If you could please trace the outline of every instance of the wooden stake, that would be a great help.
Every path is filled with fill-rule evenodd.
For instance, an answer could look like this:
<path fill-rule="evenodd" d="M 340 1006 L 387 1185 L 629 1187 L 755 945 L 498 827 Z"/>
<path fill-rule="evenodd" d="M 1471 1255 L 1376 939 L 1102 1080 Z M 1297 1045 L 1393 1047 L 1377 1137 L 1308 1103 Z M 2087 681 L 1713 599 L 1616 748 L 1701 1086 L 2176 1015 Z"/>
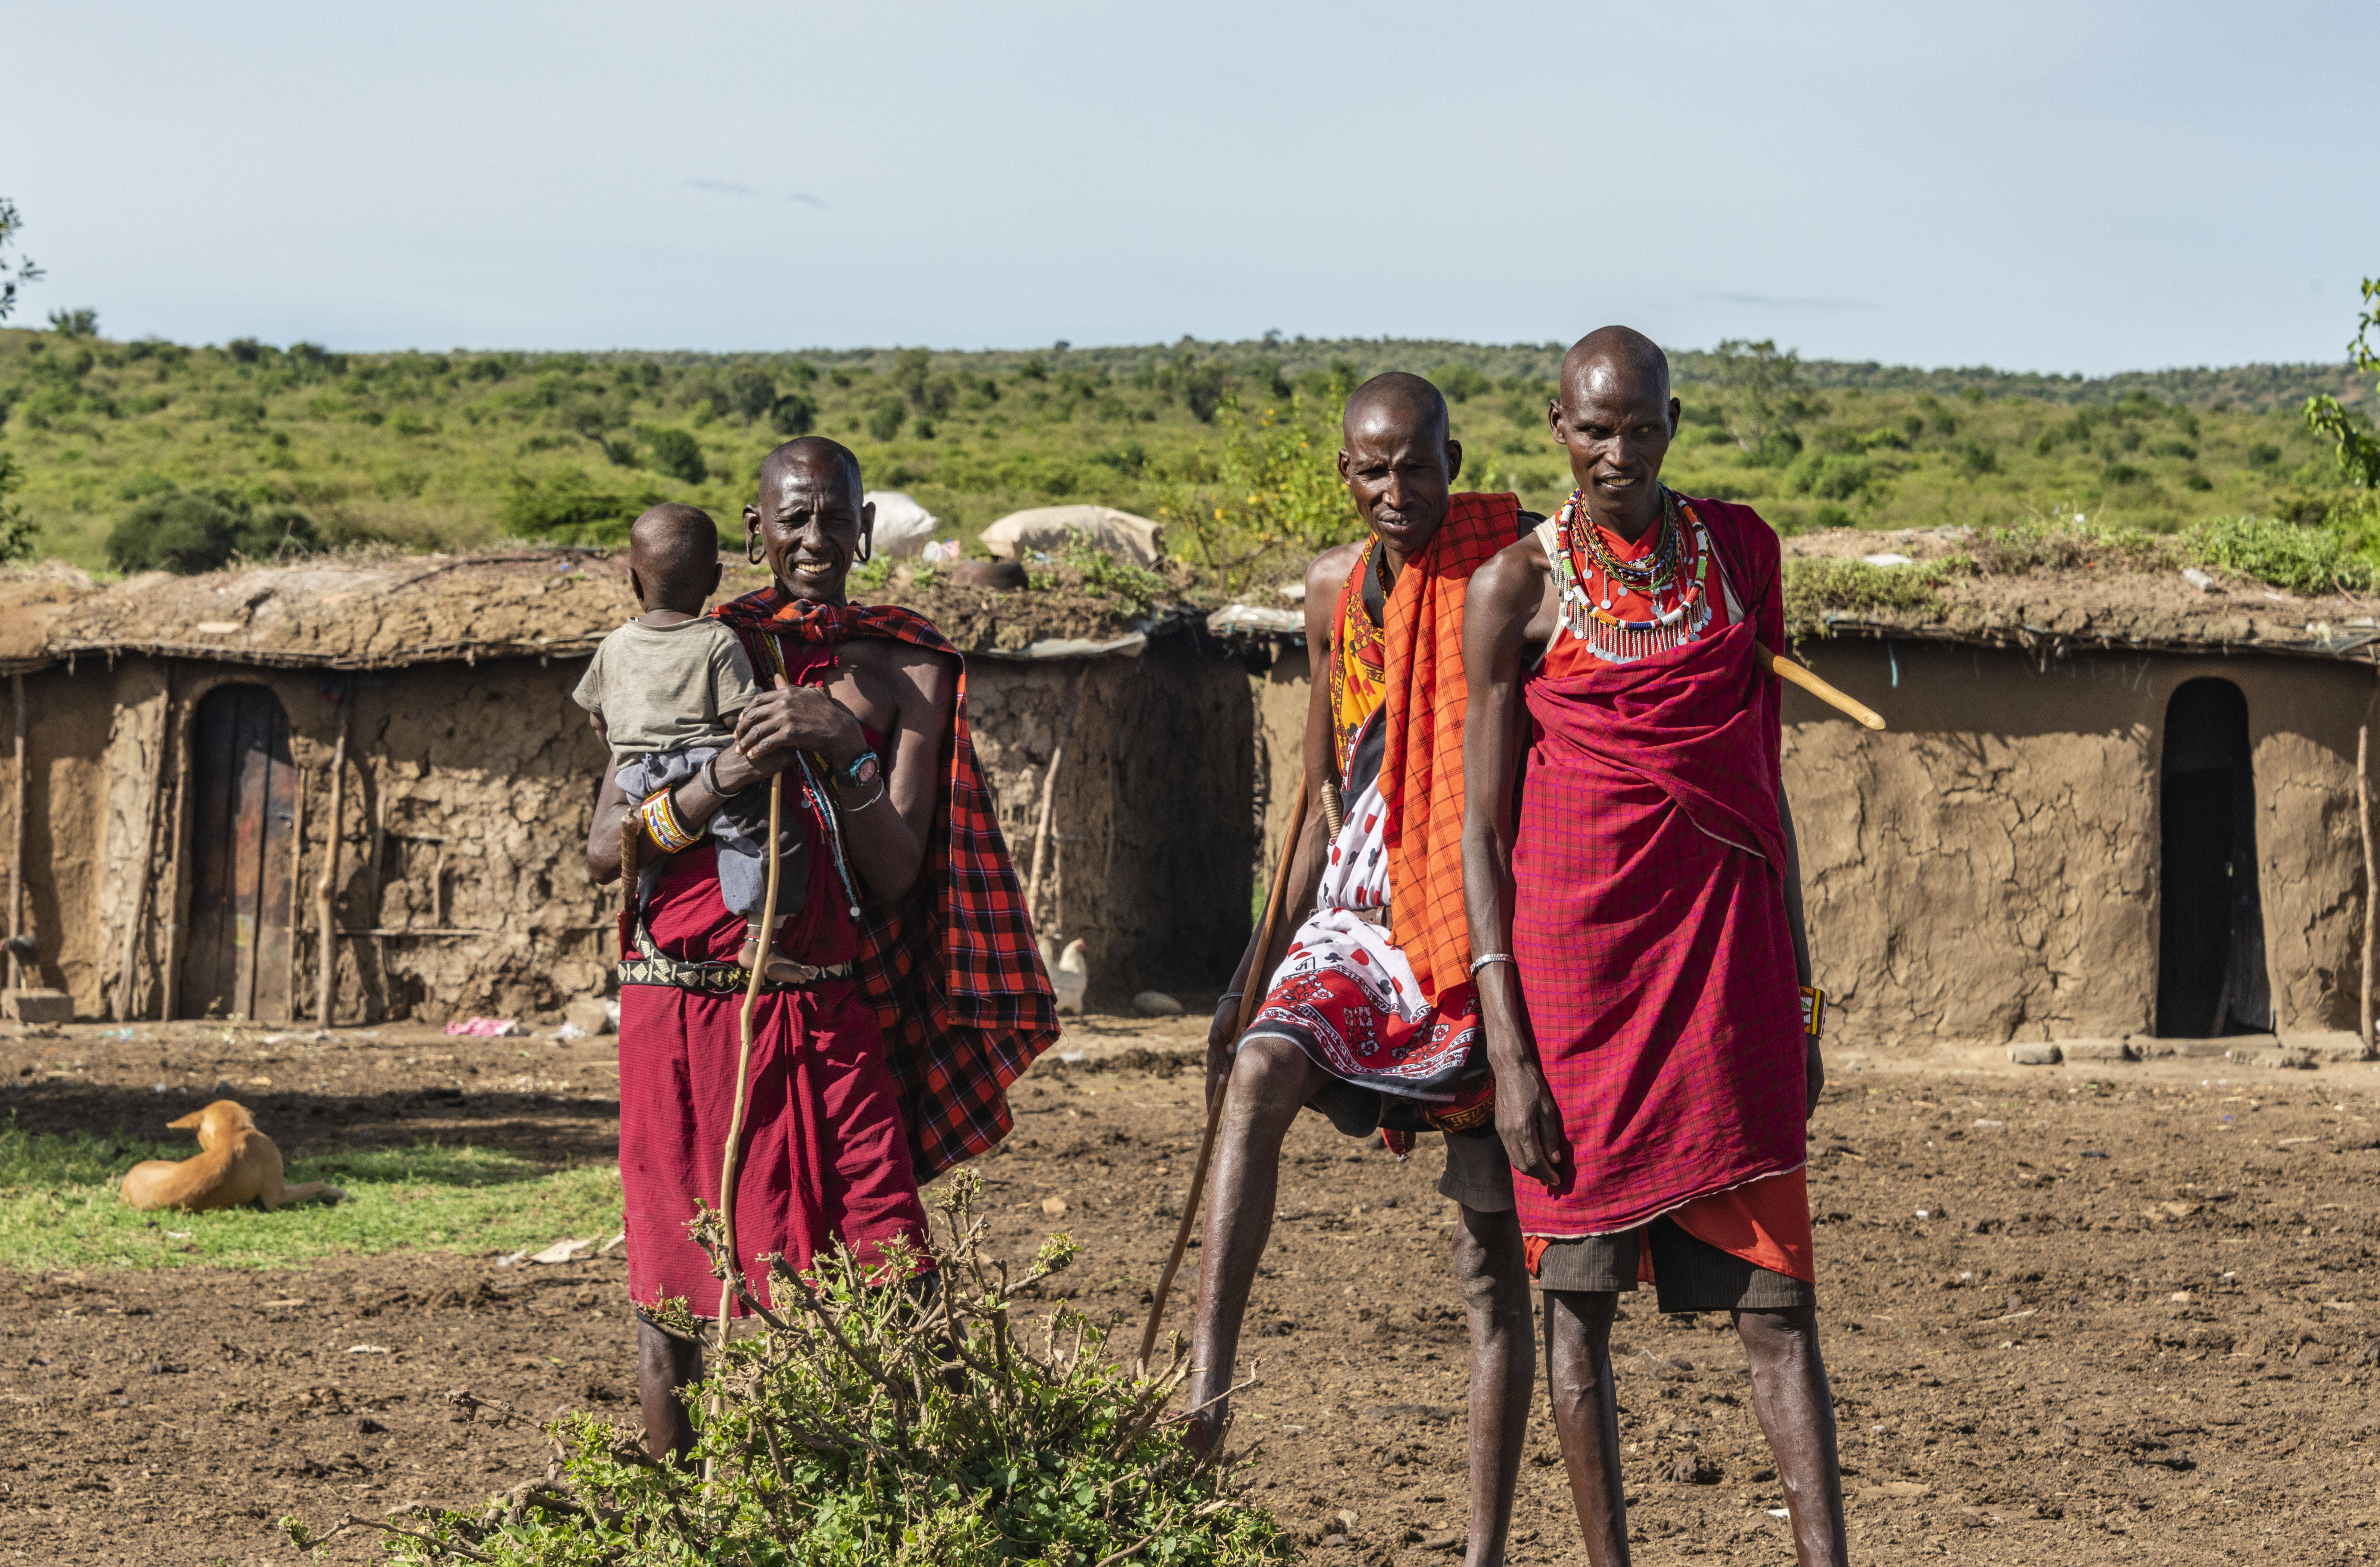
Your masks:
<path fill-rule="evenodd" d="M 2365 878 L 2364 916 L 2359 1034 L 2366 1059 L 2374 1054 L 2374 1014 L 2375 918 L 2375 863 L 2369 762 L 2369 723 L 2359 727 L 2357 771 L 2357 793 Z"/>
<path fill-rule="evenodd" d="M 174 805 L 167 854 L 166 925 L 163 967 L 160 1020 L 174 1021 L 178 1010 L 178 986 L 183 955 L 182 940 L 188 893 L 185 876 L 191 782 L 190 733 L 196 715 L 195 707 L 179 715 L 183 745 L 175 767 Z M 295 887 L 293 882 L 291 948 L 293 965 L 295 954 Z M 295 1018 L 293 966 L 291 1016 Z"/>
<path fill-rule="evenodd" d="M 1059 729 L 1049 763 L 1044 775 L 1027 888 L 1026 914 L 1029 922 L 1037 920 L 1046 847 L 1050 837 L 1054 799 L 1054 784 L 1064 749 L 1080 710 L 1093 662 L 1087 659 L 1080 673 L 1070 704 Z"/>
<path fill-rule="evenodd" d="M 341 692 L 339 725 L 332 765 L 323 870 L 317 888 L 319 964 L 316 1005 L 316 1026 L 328 1027 L 332 1018 L 338 956 L 336 940 L 334 899 L 341 860 L 346 762 L 355 697 L 352 685 Z"/>
<path fill-rule="evenodd" d="M 302 1014 L 298 954 L 301 910 L 303 856 L 307 814 L 308 775 L 301 767 L 297 771 L 292 832 L 290 886 L 287 911 L 288 948 L 285 968 L 285 1013 L 289 1023 L 296 1024 Z"/>
<path fill-rule="evenodd" d="M 719 1189 L 722 1234 L 728 1259 L 728 1277 L 722 1281 L 718 1308 L 717 1347 L 726 1344 L 735 1280 L 743 1266 L 735 1226 L 735 1195 L 739 1172 L 758 1000 L 764 981 L 764 971 L 775 940 L 780 876 L 783 772 L 771 778 L 767 869 L 758 949 L 750 972 L 739 1018 L 739 1051 L 731 1123 L 722 1154 Z M 715 1394 L 710 1413 L 716 1417 L 720 1406 Z M 706 1459 L 706 1479 L 710 1464 Z"/>
<path fill-rule="evenodd" d="M 1846 695 L 1790 657 L 1774 654 L 1766 647 L 1755 642 L 1755 655 L 1763 670 L 1802 688 L 1823 702 L 1835 708 L 1871 730 L 1881 731 L 1887 727 L 1886 721 L 1872 710 Z"/>
<path fill-rule="evenodd" d="M 1196 1221 L 1229 1087 L 1229 1073 L 1213 1092 L 1200 1148 L 1171 1254 L 1156 1285 L 1135 1366 L 1145 1376 L 1174 1279 L 1186 1250 L 1187 1242 Z M 1257 999 L 1265 992 L 1275 931 L 1288 898 L 1291 872 L 1308 805 L 1308 778 L 1302 772 L 1262 923 L 1255 957 L 1241 998 L 1233 1032 L 1234 1046 L 1252 1022 Z"/>
<path fill-rule="evenodd" d="M 9 935 L 13 937 L 23 932 L 23 870 L 27 841 L 27 808 L 28 725 L 23 674 L 11 675 L 11 692 L 14 731 L 14 762 L 12 775 L 14 848 L 11 856 Z M 13 951 L 7 955 L 10 989 L 24 989 L 22 962 Z"/>
<path fill-rule="evenodd" d="M 137 882 L 125 939 L 116 1001 L 113 1011 L 116 1022 L 128 1021 L 134 1014 L 139 949 L 147 905 L 149 889 L 153 880 L 154 839 L 160 806 L 166 787 L 176 726 L 173 698 L 173 664 L 164 660 L 164 698 L 157 762 L 152 773 L 152 787 L 144 807 L 136 866 Z"/>

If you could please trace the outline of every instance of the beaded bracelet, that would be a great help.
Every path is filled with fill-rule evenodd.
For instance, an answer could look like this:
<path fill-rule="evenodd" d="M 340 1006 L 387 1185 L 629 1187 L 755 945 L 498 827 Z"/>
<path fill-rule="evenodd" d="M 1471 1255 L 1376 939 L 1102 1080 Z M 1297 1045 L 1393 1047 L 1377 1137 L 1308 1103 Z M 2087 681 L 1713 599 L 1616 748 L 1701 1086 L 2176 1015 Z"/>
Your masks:
<path fill-rule="evenodd" d="M 662 852 L 674 854 L 691 846 L 697 840 L 697 835 L 689 832 L 681 825 L 675 814 L 671 792 L 665 788 L 648 797 L 638 808 L 638 813 L 649 837 Z"/>
<path fill-rule="evenodd" d="M 1805 1036 L 1814 1040 L 1823 1037 L 1828 1011 L 1828 997 L 1823 989 L 1815 987 L 1801 987 L 1800 994 Z"/>
<path fill-rule="evenodd" d="M 1470 973 L 1475 977 L 1482 967 L 1493 964 L 1501 963 L 1510 964 L 1515 961 L 1510 953 L 1496 952 L 1483 954 L 1475 959 L 1470 966 Z"/>

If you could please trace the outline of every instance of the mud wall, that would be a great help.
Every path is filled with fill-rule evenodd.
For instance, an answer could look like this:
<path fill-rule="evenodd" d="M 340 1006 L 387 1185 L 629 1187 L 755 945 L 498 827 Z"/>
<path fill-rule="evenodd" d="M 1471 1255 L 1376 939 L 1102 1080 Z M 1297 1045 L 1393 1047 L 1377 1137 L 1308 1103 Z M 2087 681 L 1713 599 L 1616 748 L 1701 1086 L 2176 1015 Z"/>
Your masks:
<path fill-rule="evenodd" d="M 2357 727 L 2373 716 L 2374 673 L 2347 664 L 2283 658 L 2079 653 L 2043 660 L 2014 650 L 1848 641 L 1802 649 L 1825 677 L 1888 716 L 1890 732 L 1869 735 L 1792 690 L 1787 693 L 1786 758 L 1819 980 L 1839 991 L 1856 1038 L 1883 1045 L 1937 1038 L 1997 1040 L 2113 1037 L 2154 1029 L 2158 952 L 2159 779 L 2166 705 L 2180 684 L 2206 675 L 2233 681 L 2246 698 L 2255 776 L 2259 870 L 2276 1026 L 2285 1031 L 2351 1028 L 2358 1001 L 2363 881 L 2353 781 Z"/>
<path fill-rule="evenodd" d="M 270 689 L 286 714 L 300 796 L 295 929 L 288 963 L 259 979 L 257 1012 L 269 1023 L 312 1018 L 321 962 L 316 893 L 336 832 L 334 1022 L 487 1014 L 537 1019 L 610 983 L 613 892 L 589 883 L 582 856 L 604 752 L 569 696 L 584 660 L 437 663 L 383 674 L 341 674 L 135 657 L 28 674 L 27 920 L 42 949 L 30 982 L 67 990 L 83 1017 L 180 1014 L 178 946 L 189 922 L 193 714 L 206 694 L 230 682 Z M 1243 669 L 1183 645 L 1161 645 L 1138 658 L 1040 663 L 981 659 L 970 665 L 970 721 L 1021 875 L 1028 869 L 1040 796 L 1061 722 L 1078 689 L 1083 699 L 1058 775 L 1040 910 L 1047 929 L 1086 939 L 1096 988 L 1122 995 L 1150 985 L 1209 984 L 1230 968 L 1246 937 L 1253 732 Z M 343 723 L 348 725 L 340 818 L 331 822 L 331 777 Z M 0 791 L 0 847 L 13 841 L 7 794 Z"/>
<path fill-rule="evenodd" d="M 1269 890 L 1304 766 L 1303 746 L 1309 702 L 1309 660 L 1304 645 L 1283 642 L 1266 674 L 1252 677 L 1257 720 L 1257 808 L 1262 825 L 1261 855 L 1256 868 L 1255 886 Z"/>
<path fill-rule="evenodd" d="M 1030 877 L 1041 796 L 1061 727 L 1078 690 L 1082 700 L 1058 764 L 1036 917 L 1038 929 L 1063 941 L 1083 938 L 1095 993 L 1124 997 L 1142 988 L 1217 986 L 1229 974 L 1248 937 L 1247 870 L 1254 850 L 1254 731 L 1245 673 L 1238 664 L 1172 638 L 1130 658 L 1033 662 L 977 658 L 968 666 L 968 700 L 973 734 L 1021 880 Z"/>
<path fill-rule="evenodd" d="M 2081 654 L 2045 660 L 2008 650 L 1842 640 L 1800 650 L 1828 679 L 1888 716 L 1890 731 L 1872 735 L 1789 688 L 1784 747 L 1818 979 L 1841 1000 L 1843 1039 L 1867 1044 L 2119 1037 L 2154 1028 L 2158 938 L 2159 771 L 2166 704 L 2180 683 L 2205 675 L 2233 680 L 2247 698 L 2256 785 L 2259 869 L 2276 1026 L 2286 1031 L 2352 1029 L 2359 998 L 2363 880 L 2353 779 L 2358 724 L 2380 722 L 2374 671 L 2355 665 L 2282 657 Z M 1296 775 L 1306 686 L 1302 658 L 1282 660 L 1255 697 L 1274 804 L 1267 819 L 1268 848 L 1277 842 Z"/>

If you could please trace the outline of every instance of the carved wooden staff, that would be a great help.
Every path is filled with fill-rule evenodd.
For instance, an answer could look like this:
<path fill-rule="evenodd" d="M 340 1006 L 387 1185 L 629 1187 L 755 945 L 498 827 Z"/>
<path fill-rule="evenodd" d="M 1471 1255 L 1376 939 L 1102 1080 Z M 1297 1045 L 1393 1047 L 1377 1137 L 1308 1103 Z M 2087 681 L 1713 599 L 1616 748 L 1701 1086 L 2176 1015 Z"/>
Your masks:
<path fill-rule="evenodd" d="M 1308 800 L 1308 778 L 1302 772 L 1260 930 L 1255 955 L 1243 990 L 1232 1036 L 1234 1047 L 1252 1021 L 1257 999 L 1264 992 L 1275 930 L 1287 901 L 1293 864 L 1305 822 Z M 1202 1141 L 1171 1254 L 1156 1286 L 1136 1363 L 1141 1373 L 1146 1373 L 1168 1301 L 1170 1290 L 1184 1255 L 1189 1235 L 1196 1221 L 1229 1087 L 1229 1072 L 1213 1091 Z"/>

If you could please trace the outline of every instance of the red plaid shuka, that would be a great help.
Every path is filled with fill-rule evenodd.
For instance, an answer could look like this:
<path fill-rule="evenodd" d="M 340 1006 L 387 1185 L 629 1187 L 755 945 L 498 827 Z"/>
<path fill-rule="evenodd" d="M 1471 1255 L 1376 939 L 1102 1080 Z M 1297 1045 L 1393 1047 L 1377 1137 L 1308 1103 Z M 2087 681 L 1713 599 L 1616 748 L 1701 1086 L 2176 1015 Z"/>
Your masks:
<path fill-rule="evenodd" d="M 1804 1041 L 1782 885 L 1786 852 L 1778 808 L 1781 709 L 1778 686 L 1755 662 L 1755 639 L 1783 645 L 1777 536 L 1747 507 L 1694 501 L 1745 608 L 1746 619 L 1628 664 L 1543 665 L 1523 687 L 1536 727 L 1515 843 L 1512 949 L 1548 1086 L 1560 1110 L 1570 1155 L 1554 1187 L 1515 1180 L 1517 1214 L 1525 1235 L 1562 1237 L 1622 1232 L 1695 1201 L 1799 1169 L 1804 1161 Z"/>
<path fill-rule="evenodd" d="M 1054 996 L 1037 951 L 1021 888 L 970 740 L 962 660 L 940 798 L 917 882 L 897 905 L 864 909 L 855 979 L 877 1014 L 899 1094 L 917 1179 L 921 1183 L 996 1144 L 1013 1125 L 1004 1088 L 1058 1038 Z M 924 617 L 898 606 L 827 605 L 783 599 L 772 586 L 738 598 L 712 612 L 741 638 L 757 671 L 799 661 L 765 658 L 759 638 L 771 636 L 823 646 L 868 638 L 888 638 L 957 657 L 957 650 Z"/>

